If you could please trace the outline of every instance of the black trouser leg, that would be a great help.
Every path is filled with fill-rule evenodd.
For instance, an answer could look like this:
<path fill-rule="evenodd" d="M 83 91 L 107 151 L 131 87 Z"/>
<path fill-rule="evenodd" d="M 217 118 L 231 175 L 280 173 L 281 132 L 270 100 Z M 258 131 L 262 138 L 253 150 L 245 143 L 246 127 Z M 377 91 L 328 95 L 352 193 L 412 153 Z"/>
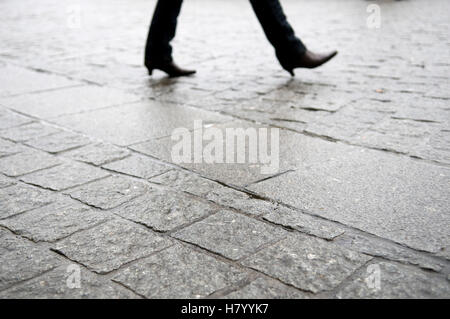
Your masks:
<path fill-rule="evenodd" d="M 282 65 L 283 66 L 290 64 L 293 60 L 305 54 L 306 48 L 300 39 L 296 37 L 295 33 L 288 21 L 284 13 L 279 0 L 250 0 L 253 9 L 264 31 L 266 36 L 275 49 L 277 57 Z"/>
<path fill-rule="evenodd" d="M 147 66 L 149 63 L 156 64 L 163 63 L 172 61 L 172 48 L 170 44 L 171 40 L 175 37 L 178 16 L 180 12 L 183 0 L 158 0 L 149 31 L 145 53 L 145 62 Z"/>

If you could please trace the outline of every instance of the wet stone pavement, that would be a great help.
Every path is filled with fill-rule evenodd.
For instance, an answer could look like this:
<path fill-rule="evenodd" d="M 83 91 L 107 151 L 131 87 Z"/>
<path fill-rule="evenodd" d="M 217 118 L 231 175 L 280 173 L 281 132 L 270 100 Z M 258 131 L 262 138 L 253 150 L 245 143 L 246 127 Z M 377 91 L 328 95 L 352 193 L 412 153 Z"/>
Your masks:
<path fill-rule="evenodd" d="M 0 157 L 0 298 L 351 298 L 450 297 L 450 161 L 449 24 L 450 2 L 446 0 L 370 1 L 354 0 L 282 1 L 289 19 L 308 47 L 318 51 L 339 48 L 339 57 L 318 70 L 297 70 L 293 79 L 279 67 L 247 0 L 186 0 L 174 46 L 177 63 L 198 69 L 197 76 L 169 80 L 160 72 L 150 79 L 142 65 L 143 46 L 155 1 L 134 0 L 60 1 L 3 0 L 0 4 Z M 279 128 L 279 173 L 264 176 L 254 164 L 176 164 L 171 157 L 171 134 L 175 128 L 193 129 L 195 119 L 213 128 L 248 127 Z M 369 4 L 378 4 L 381 16 L 379 29 L 367 25 Z"/>

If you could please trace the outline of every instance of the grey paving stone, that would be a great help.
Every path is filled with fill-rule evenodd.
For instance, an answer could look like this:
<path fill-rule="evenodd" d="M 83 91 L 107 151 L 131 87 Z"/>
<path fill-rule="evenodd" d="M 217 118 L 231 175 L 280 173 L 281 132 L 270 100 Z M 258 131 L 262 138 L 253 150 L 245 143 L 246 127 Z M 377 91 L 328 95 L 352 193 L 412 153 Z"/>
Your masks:
<path fill-rule="evenodd" d="M 10 112 L 8 112 L 0 114 L 0 129 L 6 129 L 18 126 L 29 123 L 33 121 L 33 119 L 26 117 L 22 115 Z"/>
<path fill-rule="evenodd" d="M 145 225 L 159 231 L 165 232 L 189 223 L 207 215 L 214 213 L 218 209 L 212 205 L 192 198 L 185 195 L 164 191 L 156 190 L 152 190 L 147 192 L 143 195 L 128 202 L 118 208 L 115 213 L 123 217 Z"/>
<path fill-rule="evenodd" d="M 138 298 L 138 296 L 117 284 L 105 279 L 98 277 L 80 266 L 80 288 L 74 287 L 70 276 L 74 275 L 76 264 L 62 266 L 24 283 L 15 286 L 0 293 L 0 298 L 5 299 L 123 299 Z"/>
<path fill-rule="evenodd" d="M 380 298 L 384 299 L 399 298 L 411 298 L 416 299 L 443 298 L 448 299 L 450 295 L 450 282 L 443 276 L 428 273 L 414 268 L 392 263 L 382 262 L 370 264 L 362 274 L 345 285 L 337 294 L 337 298 L 359 298 L 369 299 Z M 379 275 L 379 282 L 375 277 Z"/>
<path fill-rule="evenodd" d="M 194 125 L 194 120 L 203 120 L 204 124 L 222 122 L 229 120 L 229 118 L 224 116 L 213 113 L 157 101 L 148 100 L 142 102 L 89 112 L 61 117 L 54 120 L 58 124 L 68 127 L 99 139 L 123 146 L 139 143 L 154 138 L 166 136 L 170 136 L 175 128 L 185 127 L 190 130 Z"/>
<path fill-rule="evenodd" d="M 79 163 L 67 163 L 52 168 L 46 169 L 23 176 L 19 179 L 27 183 L 58 191 L 84 184 L 99 179 L 109 176 L 109 173 L 97 168 L 92 167 L 88 165 Z"/>
<path fill-rule="evenodd" d="M 143 183 L 137 182 L 127 178 L 118 176 L 113 176 L 102 180 L 96 181 L 64 192 L 72 197 L 79 200 L 89 205 L 104 209 L 110 209 L 118 206 L 130 200 L 143 194 L 149 190 L 149 187 Z"/>
<path fill-rule="evenodd" d="M 450 100 L 450 94 L 449 94 L 447 89 L 444 88 L 446 87 L 435 87 L 437 88 L 432 88 L 432 89 L 426 92 L 425 96 L 428 97 L 439 99 Z"/>
<path fill-rule="evenodd" d="M 159 175 L 172 169 L 170 166 L 163 164 L 157 162 L 145 156 L 137 155 L 133 155 L 127 158 L 108 164 L 102 166 L 105 168 L 117 172 L 123 173 L 129 175 L 143 178 L 148 179 L 154 176 Z"/>
<path fill-rule="evenodd" d="M 262 247 L 283 238 L 287 233 L 282 230 L 252 219 L 245 216 L 227 211 L 220 211 L 220 212 L 179 231 L 174 234 L 173 236 L 184 241 L 195 244 L 233 260 L 237 260 L 253 253 Z"/>
<path fill-rule="evenodd" d="M 353 250 L 373 256 L 381 257 L 387 259 L 415 265 L 428 270 L 432 270 L 439 272 L 443 269 L 444 265 L 442 261 L 436 259 L 416 251 L 394 243 L 389 243 L 388 241 L 370 237 L 370 238 L 354 232 L 346 232 L 345 234 L 336 239 L 335 243 Z"/>
<path fill-rule="evenodd" d="M 442 249 L 438 252 L 436 254 L 437 256 L 447 258 L 445 259 L 450 260 L 450 246 L 448 246 Z"/>
<path fill-rule="evenodd" d="M 270 212 L 277 205 L 265 201 L 252 198 L 244 192 L 238 191 L 202 177 L 196 174 L 185 171 L 177 170 L 173 170 L 150 179 L 150 182 L 171 187 L 179 191 L 183 191 L 194 195 L 206 198 L 221 205 L 238 209 L 250 214 L 259 215 Z"/>
<path fill-rule="evenodd" d="M 158 176 L 154 177 L 149 180 L 150 182 L 170 187 L 179 191 L 183 191 L 195 195 L 200 196 L 204 196 L 213 190 L 224 187 L 219 184 L 210 180 L 203 178 L 197 175 L 186 171 L 178 170 L 174 169 Z"/>
<path fill-rule="evenodd" d="M 276 160 L 279 160 L 278 174 L 317 161 L 322 161 L 332 155 L 340 147 L 335 144 L 317 138 L 313 138 L 293 132 L 285 130 L 279 130 L 279 156 L 272 158 L 274 166 L 276 166 Z M 177 164 L 200 175 L 215 181 L 219 181 L 223 183 L 236 185 L 242 187 L 270 177 L 277 174 L 263 174 L 260 164 L 245 163 L 241 164 L 211 164 L 204 162 L 200 163 L 181 163 Z M 170 137 L 166 137 L 138 144 L 132 146 L 133 149 L 144 154 L 149 155 L 168 162 L 173 162 L 171 154 L 172 146 L 176 144 Z M 227 128 L 241 128 L 245 129 L 250 128 L 269 128 L 266 126 L 245 121 L 232 121 L 234 122 L 214 125 L 218 128 L 225 132 L 222 136 L 226 136 L 226 132 Z M 249 143 L 246 143 L 247 148 Z"/>
<path fill-rule="evenodd" d="M 20 235 L 36 242 L 41 241 L 45 241 L 52 242 L 70 235 L 75 232 L 92 227 L 99 224 L 107 219 L 106 215 L 91 210 L 74 201 L 66 201 L 62 202 L 58 202 L 39 208 L 30 211 L 8 219 L 0 221 L 0 224 L 12 230 L 16 234 Z"/>
<path fill-rule="evenodd" d="M 0 228 L 0 255 L 1 259 L 0 268 L 0 290 L 3 290 L 13 285 L 32 278 L 52 269 L 58 266 L 61 262 L 51 252 L 43 248 L 39 248 L 24 239 L 21 238 L 12 234 L 6 230 Z"/>
<path fill-rule="evenodd" d="M 160 138 L 154 139 L 144 142 L 134 144 L 129 146 L 132 149 L 140 153 L 154 157 L 167 162 L 172 162 L 172 157 L 171 155 L 173 143 L 170 136 Z"/>
<path fill-rule="evenodd" d="M 119 90 L 91 85 L 87 86 L 81 86 L 66 88 L 44 92 L 13 97 L 3 100 L 3 103 L 9 107 L 24 113 L 37 117 L 46 119 L 68 114 L 70 114 L 111 106 L 138 101 L 140 97 Z"/>
<path fill-rule="evenodd" d="M 78 84 L 78 82 L 72 81 L 60 76 L 53 75 L 45 73 L 28 70 L 24 68 L 8 65 L 0 67 L 0 86 L 2 89 L 0 96 L 4 96 L 16 94 L 22 94 L 27 92 L 31 92 L 52 89 L 60 87 L 69 86 Z M 9 105 L 5 101 L 4 105 Z"/>
<path fill-rule="evenodd" d="M 200 104 L 204 104 L 206 100 L 210 97 L 212 93 L 208 91 L 195 89 L 196 88 L 187 88 L 180 90 L 173 90 L 157 97 L 162 100 L 179 104 L 189 104 L 194 105 L 200 101 Z"/>
<path fill-rule="evenodd" d="M 260 271 L 291 285 L 303 290 L 315 293 L 330 290 L 336 287 L 356 270 L 372 258 L 371 257 L 348 250 L 316 238 L 297 235 L 293 235 L 269 247 L 242 261 L 242 264 Z"/>
<path fill-rule="evenodd" d="M 450 130 L 443 129 L 439 131 L 434 132 L 430 138 L 428 144 L 418 146 L 410 150 L 410 154 L 415 157 L 430 160 L 439 163 L 449 165 L 450 163 L 450 149 L 448 146 L 450 139 Z"/>
<path fill-rule="evenodd" d="M 253 281 L 249 284 L 240 289 L 229 294 L 224 297 L 230 299 L 306 299 L 310 297 L 305 293 L 284 285 L 274 280 L 270 280 L 260 277 Z"/>
<path fill-rule="evenodd" d="M 224 183 L 242 186 L 267 178 L 269 175 L 261 173 L 261 164 L 237 163 L 228 164 L 224 163 L 213 163 L 213 164 L 204 162 L 200 163 L 174 163 L 170 153 L 170 148 L 175 144 L 169 136 L 168 138 L 153 140 L 149 142 L 134 146 L 133 148 L 145 154 L 179 165 L 184 168 L 206 177 L 212 180 L 219 181 Z"/>
<path fill-rule="evenodd" d="M 40 138 L 55 133 L 60 132 L 60 129 L 50 125 L 44 124 L 37 122 L 32 123 L 0 131 L 0 136 L 13 141 L 18 142 L 23 142 L 31 139 Z"/>
<path fill-rule="evenodd" d="M 72 159 L 85 162 L 91 164 L 98 166 L 117 160 L 121 159 L 129 155 L 130 153 L 127 149 L 114 146 L 110 144 L 102 143 L 96 143 L 74 150 L 64 153 L 64 155 Z"/>
<path fill-rule="evenodd" d="M 0 188 L 4 188 L 15 184 L 17 183 L 13 180 L 3 175 L 0 175 Z"/>
<path fill-rule="evenodd" d="M 233 90 L 233 88 L 226 90 L 219 92 L 218 92 L 214 95 L 216 99 L 227 101 L 235 101 L 233 102 L 240 101 L 244 101 L 250 99 L 255 98 L 259 95 L 257 93 L 245 90 Z"/>
<path fill-rule="evenodd" d="M 306 129 L 309 123 L 314 123 L 323 117 L 332 114 L 324 111 L 319 111 L 313 112 L 302 109 L 294 108 L 291 107 L 291 103 L 285 102 L 265 100 L 265 99 L 261 103 L 258 99 L 255 102 L 251 101 L 244 105 L 240 104 L 235 105 L 231 108 L 223 111 L 227 114 L 232 114 L 241 118 L 254 120 L 259 122 L 290 129 L 297 131 L 302 131 Z"/>
<path fill-rule="evenodd" d="M 207 194 L 206 198 L 219 204 L 223 206 L 234 208 L 248 214 L 251 214 L 257 216 L 269 213 L 277 209 L 278 205 L 274 203 L 267 201 L 254 198 L 244 192 L 238 191 L 232 188 L 224 187 L 216 190 L 213 190 Z"/>
<path fill-rule="evenodd" d="M 323 238 L 328 240 L 332 240 L 346 231 L 344 229 L 331 222 L 315 217 L 284 207 L 280 207 L 262 218 L 276 224 L 282 225 L 299 231 L 308 234 Z"/>
<path fill-rule="evenodd" d="M 267 95 L 267 99 L 281 100 L 282 101 L 286 99 L 290 101 L 294 108 L 301 108 L 309 110 L 320 110 L 329 111 L 333 112 L 338 110 L 342 107 L 346 105 L 359 98 L 358 94 L 356 92 L 352 92 L 333 90 L 323 90 L 318 94 L 297 94 L 295 100 L 283 93 L 285 92 L 279 93 L 275 91 Z"/>
<path fill-rule="evenodd" d="M 379 112 L 380 106 L 377 104 L 386 104 L 381 102 L 362 100 L 364 101 L 357 101 L 346 106 L 340 111 L 336 113 L 331 113 L 320 118 L 310 122 L 305 129 L 308 132 L 319 135 L 326 136 L 339 140 L 355 141 L 360 138 L 365 140 L 367 130 L 376 125 L 391 115 L 385 111 Z"/>
<path fill-rule="evenodd" d="M 19 184 L 0 189 L 0 218 L 5 218 L 36 208 L 49 204 L 57 198 L 50 193 L 50 192 L 34 187 Z"/>
<path fill-rule="evenodd" d="M 440 128 L 442 124 L 431 122 L 425 122 L 409 120 L 405 120 L 390 118 L 386 118 L 385 120 L 378 123 L 372 127 L 355 141 L 362 145 L 391 150 L 408 154 L 413 154 L 415 149 L 426 141 L 429 137 L 434 135 Z"/>
<path fill-rule="evenodd" d="M 62 163 L 60 160 L 55 157 L 39 151 L 34 151 L 30 150 L 25 152 L 19 153 L 11 156 L 0 158 L 0 172 L 8 176 L 14 177 L 22 175 L 33 172 L 39 170 L 52 167 Z"/>
<path fill-rule="evenodd" d="M 83 136 L 66 131 L 30 140 L 25 143 L 30 146 L 50 153 L 56 153 L 65 151 L 86 145 L 90 143 L 89 139 Z"/>
<path fill-rule="evenodd" d="M 179 245 L 175 245 L 152 256 L 142 260 L 122 270 L 112 279 L 149 298 L 204 298 L 216 291 L 225 288 L 238 282 L 244 279 L 246 275 L 236 268 L 203 253 L 197 252 Z"/>
<path fill-rule="evenodd" d="M 404 107 L 398 109 L 393 116 L 394 118 L 399 119 L 411 120 L 427 122 L 443 122 L 448 121 L 449 115 L 450 110 L 436 107 L 437 103 L 432 100 L 419 99 L 416 101 L 409 101 L 409 103 L 404 105 Z"/>
<path fill-rule="evenodd" d="M 447 189 L 450 189 L 449 169 L 412 160 L 383 152 L 367 150 L 349 146 L 340 146 L 340 150 L 330 155 L 328 159 L 322 161 L 309 163 L 296 171 L 250 186 L 251 190 L 307 211 L 397 242 L 419 250 L 437 252 L 450 241 L 448 230 L 450 226 L 450 217 L 447 211 L 450 204 Z"/>
<path fill-rule="evenodd" d="M 11 155 L 22 152 L 23 151 L 27 149 L 23 146 L 19 144 L 14 143 L 0 138 L 0 158 L 6 156 Z"/>
<path fill-rule="evenodd" d="M 82 264 L 97 273 L 107 273 L 119 268 L 124 264 L 140 258 L 148 256 L 171 245 L 171 241 L 160 236 L 133 223 L 118 219 L 114 219 L 91 229 L 77 233 L 55 244 L 55 249 L 66 256 L 70 259 Z"/>

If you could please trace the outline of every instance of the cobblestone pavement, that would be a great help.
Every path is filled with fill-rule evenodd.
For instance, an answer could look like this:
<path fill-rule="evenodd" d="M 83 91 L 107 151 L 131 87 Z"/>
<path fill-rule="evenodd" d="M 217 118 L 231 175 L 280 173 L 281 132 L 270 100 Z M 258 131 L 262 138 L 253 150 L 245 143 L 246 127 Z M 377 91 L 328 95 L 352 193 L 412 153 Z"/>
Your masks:
<path fill-rule="evenodd" d="M 0 219 L 0 297 L 147 298 L 175 297 L 188 298 L 269 298 L 450 297 L 450 184 L 449 1 L 282 0 L 291 22 L 309 48 L 319 51 L 340 48 L 339 57 L 318 70 L 298 70 L 294 79 L 280 68 L 246 0 L 186 0 L 175 45 L 175 58 L 180 64 L 198 68 L 196 77 L 169 80 L 160 73 L 149 79 L 142 65 L 143 46 L 155 1 L 133 0 L 40 0 L 3 0 L 0 4 Z M 195 119 L 216 127 L 280 127 L 280 172 L 274 176 L 264 176 L 251 164 L 223 165 L 199 164 L 176 166 L 170 158 L 170 134 L 177 127 L 192 128 Z M 367 27 L 368 5 L 377 3 L 381 9 L 381 28 Z"/>

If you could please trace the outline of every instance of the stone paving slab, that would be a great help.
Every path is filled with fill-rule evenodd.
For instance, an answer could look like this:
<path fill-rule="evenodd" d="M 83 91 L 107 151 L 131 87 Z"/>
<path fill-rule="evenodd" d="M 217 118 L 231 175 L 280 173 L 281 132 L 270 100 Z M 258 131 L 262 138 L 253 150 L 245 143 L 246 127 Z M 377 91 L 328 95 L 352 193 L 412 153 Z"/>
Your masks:
<path fill-rule="evenodd" d="M 138 155 L 132 155 L 132 156 L 101 166 L 104 168 L 112 171 L 146 179 L 148 179 L 166 172 L 172 169 L 170 166 L 157 162 L 147 157 Z"/>
<path fill-rule="evenodd" d="M 107 280 L 99 278 L 83 268 L 80 267 L 80 287 L 73 286 L 69 286 L 68 282 L 71 283 L 70 275 L 74 273 L 72 269 L 79 269 L 70 267 L 77 267 L 76 263 L 71 265 L 61 266 L 57 268 L 31 280 L 8 289 L 0 293 L 0 298 L 5 299 L 97 299 L 135 299 L 140 297 L 119 285 Z"/>
<path fill-rule="evenodd" d="M 450 205 L 448 193 L 441 191 L 450 189 L 449 169 L 420 162 L 390 154 L 347 146 L 343 147 L 325 162 L 311 162 L 308 169 L 302 169 L 253 185 L 250 189 L 328 219 L 335 220 L 414 248 L 431 252 L 437 252 L 448 244 L 449 238 L 450 217 L 447 212 Z"/>
<path fill-rule="evenodd" d="M 277 204 L 251 197 L 251 196 L 241 191 L 226 187 L 218 183 L 189 172 L 180 170 L 173 170 L 150 179 L 149 181 L 153 183 L 170 187 L 176 190 L 185 192 L 205 198 L 218 204 L 229 208 L 233 208 L 239 210 L 244 213 L 257 216 L 269 213 L 277 208 Z"/>
<path fill-rule="evenodd" d="M 450 260 L 450 246 L 446 246 L 445 248 L 440 251 L 436 254 L 437 256 L 445 258 L 445 259 Z"/>
<path fill-rule="evenodd" d="M 124 146 L 141 142 L 154 138 L 170 136 L 175 128 L 183 127 L 189 129 L 193 128 L 194 120 L 203 120 L 204 124 L 223 122 L 229 120 L 228 117 L 191 108 L 191 109 L 174 104 L 157 101 L 148 100 L 137 103 L 88 112 L 74 115 L 64 116 L 54 119 L 54 122 L 63 126 L 72 128 L 93 137 L 119 145 Z"/>
<path fill-rule="evenodd" d="M 323 90 L 314 94 L 307 94 L 311 92 L 306 90 L 303 92 L 294 92 L 297 93 L 294 99 L 292 97 L 285 94 L 281 94 L 277 91 L 268 94 L 264 97 L 270 100 L 281 101 L 288 101 L 294 109 L 297 108 L 301 109 L 317 111 L 336 112 L 341 108 L 349 104 L 353 101 L 361 98 L 361 95 L 355 94 L 355 92 L 349 91 L 337 91 L 333 88 L 328 90 Z"/>
<path fill-rule="evenodd" d="M 227 295 L 225 298 L 232 299 L 308 299 L 309 295 L 282 284 L 274 280 L 270 280 L 263 278 L 259 278 L 242 288 Z"/>
<path fill-rule="evenodd" d="M 263 218 L 275 224 L 283 225 L 283 226 L 297 230 L 301 232 L 319 237 L 324 239 L 331 240 L 345 233 L 345 230 L 341 227 L 328 221 L 305 214 L 288 208 L 280 207 L 278 209 L 264 216 Z"/>
<path fill-rule="evenodd" d="M 235 267 L 227 264 L 203 253 L 188 249 L 179 245 L 175 245 L 122 270 L 113 280 L 119 282 L 145 296 L 149 298 L 204 298 L 216 291 L 227 287 L 245 279 L 246 275 Z"/>
<path fill-rule="evenodd" d="M 0 136 L 9 140 L 17 142 L 23 142 L 28 140 L 41 138 L 45 136 L 60 132 L 60 130 L 56 127 L 44 124 L 37 122 L 32 123 L 28 124 L 18 127 L 16 127 L 3 130 L 0 131 Z"/>
<path fill-rule="evenodd" d="M 390 260 L 416 265 L 424 269 L 439 272 L 443 269 L 445 262 L 432 257 L 424 255 L 416 251 L 407 248 L 402 245 L 397 244 L 378 238 L 373 238 L 373 236 L 364 236 L 351 231 L 348 231 L 335 240 L 336 243 L 349 249 L 373 256 L 380 257 Z"/>
<path fill-rule="evenodd" d="M 412 268 L 390 263 L 382 262 L 372 264 L 372 267 L 378 267 L 372 269 L 352 280 L 339 291 L 337 295 L 338 298 L 358 298 L 369 299 L 381 298 L 385 299 L 390 298 L 414 299 L 421 298 L 449 298 L 450 294 L 450 281 L 446 279 Z M 370 277 L 374 270 L 379 271 L 380 277 L 379 287 L 373 284 L 373 280 Z"/>
<path fill-rule="evenodd" d="M 127 150 L 122 148 L 119 148 L 113 145 L 104 143 L 96 143 L 71 151 L 65 152 L 64 156 L 75 160 L 80 161 L 97 166 L 103 165 L 116 160 L 123 159 L 131 153 Z"/>
<path fill-rule="evenodd" d="M 366 142 L 367 130 L 389 117 L 393 113 L 395 113 L 391 106 L 386 107 L 383 102 L 367 100 L 359 100 L 357 101 L 346 105 L 340 112 L 332 113 L 323 116 L 312 121 L 305 126 L 304 129 L 313 134 L 321 135 L 340 140 L 345 140 L 354 141 L 360 139 Z M 366 144 L 376 146 L 369 143 Z"/>
<path fill-rule="evenodd" d="M 256 198 L 255 198 L 248 194 L 231 188 L 222 187 L 221 189 L 211 191 L 207 194 L 206 198 L 223 206 L 233 208 L 239 210 L 244 213 L 256 216 L 258 216 L 269 213 L 277 209 L 278 205 L 274 203 Z"/>
<path fill-rule="evenodd" d="M 360 138 L 364 140 L 361 144 L 377 147 L 404 153 L 411 153 L 416 156 L 421 150 L 418 146 L 428 149 L 422 142 L 425 137 L 432 137 L 437 134 L 443 128 L 441 124 L 432 122 L 408 120 L 392 118 L 388 118 L 379 122 L 378 122 L 367 132 Z M 424 157 L 428 159 L 430 157 Z"/>
<path fill-rule="evenodd" d="M 2 104 L 17 111 L 33 116 L 47 119 L 64 115 L 82 112 L 117 105 L 139 101 L 140 97 L 118 90 L 91 85 L 92 86 L 81 86 L 49 91 L 33 94 L 23 95 L 0 100 Z"/>
<path fill-rule="evenodd" d="M 89 139 L 80 135 L 74 134 L 70 132 L 60 132 L 55 134 L 54 134 L 30 140 L 28 140 L 25 144 L 34 148 L 42 150 L 51 153 L 57 153 L 69 150 L 80 147 L 86 145 L 90 143 Z"/>
<path fill-rule="evenodd" d="M 254 198 L 245 193 L 222 185 L 216 182 L 186 171 L 178 170 L 172 170 L 168 172 L 150 179 L 149 181 L 153 183 L 170 187 L 176 190 L 185 192 L 208 199 L 209 200 L 226 207 L 237 209 L 247 214 L 251 214 L 256 216 L 268 213 L 277 208 L 277 205 L 270 202 Z"/>
<path fill-rule="evenodd" d="M 224 113 L 237 115 L 242 118 L 256 120 L 260 122 L 292 129 L 298 131 L 366 146 L 373 148 L 388 149 L 425 159 L 433 160 L 443 163 L 449 163 L 448 148 L 440 147 L 440 143 L 431 143 L 432 140 L 445 141 L 449 138 L 438 138 L 448 131 L 448 123 L 445 119 L 449 118 L 448 110 L 439 107 L 440 101 L 433 102 L 425 99 L 420 96 L 415 96 L 406 101 L 397 101 L 390 103 L 365 98 L 350 102 L 337 112 L 327 112 L 319 109 L 297 108 L 292 105 L 292 100 L 282 101 L 274 101 L 266 98 L 237 105 Z M 281 90 L 280 95 L 289 97 L 288 90 Z M 289 89 L 295 89 L 294 85 L 290 83 Z M 401 108 L 395 107 L 401 103 Z M 420 103 L 414 101 L 419 99 Z"/>
<path fill-rule="evenodd" d="M 183 191 L 191 194 L 203 197 L 207 195 L 210 192 L 216 189 L 220 189 L 223 187 L 221 185 L 213 181 L 203 178 L 200 176 L 187 171 L 177 170 L 172 170 L 155 177 L 151 178 L 149 181 L 156 184 L 167 186 L 179 191 Z"/>
<path fill-rule="evenodd" d="M 186 225 L 208 215 L 215 213 L 218 208 L 210 204 L 197 200 L 185 195 L 152 189 L 148 191 L 142 196 L 136 198 L 126 203 L 115 210 L 115 214 L 145 225 L 157 231 L 164 232 L 170 231 L 181 226 Z"/>
<path fill-rule="evenodd" d="M 114 208 L 134 198 L 144 194 L 150 188 L 146 185 L 120 176 L 112 176 L 107 178 L 84 185 L 65 191 L 65 193 L 70 195 L 73 198 L 92 206 L 103 209 L 109 209 Z"/>
<path fill-rule="evenodd" d="M 0 290 L 4 290 L 12 285 L 34 277 L 56 268 L 60 263 L 56 256 L 49 251 L 35 246 L 24 239 L 14 235 L 8 231 L 0 228 L 0 256 L 2 261 L 0 265 Z"/>
<path fill-rule="evenodd" d="M 22 145 L 11 142 L 7 140 L 3 139 L 0 138 L 0 158 L 3 157 L 10 155 L 15 155 L 13 154 L 19 153 L 27 149 L 27 148 Z"/>
<path fill-rule="evenodd" d="M 4 112 L 4 113 L 0 111 L 0 130 L 6 129 L 18 126 L 25 124 L 27 124 L 33 121 L 31 118 L 23 116 L 19 114 L 11 112 Z"/>
<path fill-rule="evenodd" d="M 283 238 L 287 234 L 284 231 L 241 215 L 227 211 L 220 211 L 218 213 L 177 232 L 173 236 L 184 241 L 189 242 L 215 252 L 235 261 L 253 253 L 267 245 Z"/>
<path fill-rule="evenodd" d="M 29 92 L 33 92 L 58 88 L 76 85 L 80 82 L 72 81 L 64 77 L 46 73 L 32 71 L 25 68 L 8 65 L 0 65 L 0 88 L 1 86 L 0 96 L 16 95 Z M 14 77 L 10 75 L 14 73 Z M 4 103 L 0 101 L 1 105 Z"/>
<path fill-rule="evenodd" d="M 171 241 L 132 223 L 118 219 L 114 219 L 91 229 L 77 233 L 55 244 L 55 250 L 65 255 L 71 260 L 84 265 L 90 269 L 97 273 L 107 273 L 120 267 L 125 264 L 143 257 L 148 256 L 171 245 Z"/>
<path fill-rule="evenodd" d="M 4 226 L 13 231 L 14 233 L 27 238 L 35 242 L 41 241 L 52 242 L 61 239 L 81 230 L 93 227 L 107 220 L 107 215 L 93 211 L 86 207 L 74 201 L 65 201 L 61 202 L 57 202 L 40 208 L 34 209 L 30 211 L 8 219 L 0 220 L 0 225 Z"/>
<path fill-rule="evenodd" d="M 3 175 L 0 175 L 0 188 L 3 188 L 14 185 L 15 183 L 15 181 Z"/>
<path fill-rule="evenodd" d="M 239 186 L 244 186 L 290 170 L 310 162 L 320 161 L 332 155 L 339 146 L 320 139 L 313 138 L 300 134 L 285 130 L 279 130 L 279 166 L 275 173 L 271 174 L 264 174 L 261 169 L 262 164 L 244 163 L 214 163 L 214 165 L 205 162 L 199 163 L 178 163 L 178 165 L 195 172 L 210 179 Z M 173 163 L 171 151 L 175 143 L 170 136 L 164 138 L 156 139 L 134 145 L 131 148 L 141 153 Z M 214 127 L 222 131 L 223 145 L 226 145 L 226 129 L 239 128 L 245 129 L 250 128 L 269 128 L 268 126 L 260 125 L 256 125 L 247 121 L 236 121 L 214 125 Z M 248 143 L 246 143 L 246 154 L 248 154 Z"/>
<path fill-rule="evenodd" d="M 41 170 L 40 171 L 23 176 L 19 179 L 26 183 L 57 191 L 63 190 L 84 184 L 109 176 L 109 173 L 99 169 L 86 165 L 78 163 L 70 164 L 63 164 L 52 168 Z"/>
<path fill-rule="evenodd" d="M 0 189 L 0 218 L 6 218 L 36 208 L 49 204 L 57 198 L 57 195 L 53 195 L 48 191 L 34 187 L 19 184 Z"/>
<path fill-rule="evenodd" d="M 289 236 L 289 237 L 253 255 L 242 261 L 243 265 L 256 269 L 297 288 L 315 293 L 330 290 L 336 287 L 360 267 L 372 258 L 371 257 L 348 250 L 332 244 L 328 244 L 323 240 L 300 236 Z"/>

